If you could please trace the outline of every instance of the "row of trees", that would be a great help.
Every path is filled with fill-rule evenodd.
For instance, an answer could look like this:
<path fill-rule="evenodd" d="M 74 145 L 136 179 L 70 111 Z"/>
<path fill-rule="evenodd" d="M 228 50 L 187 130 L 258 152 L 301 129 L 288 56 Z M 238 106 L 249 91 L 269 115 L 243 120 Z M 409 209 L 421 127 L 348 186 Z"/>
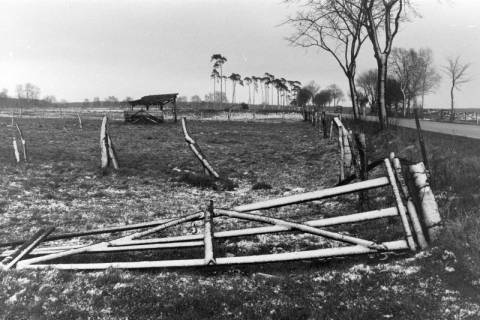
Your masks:
<path fill-rule="evenodd" d="M 407 113 L 413 100 L 416 104 L 416 98 L 420 96 L 422 106 L 425 95 L 432 91 L 440 81 L 440 77 L 433 67 L 433 56 L 431 50 L 423 49 L 419 50 L 393 49 L 393 43 L 400 29 L 400 24 L 406 20 L 408 11 L 413 11 L 409 0 L 287 0 L 287 2 L 300 2 L 303 9 L 293 17 L 289 18 L 286 22 L 294 27 L 294 32 L 288 39 L 291 44 L 305 48 L 312 47 L 320 48 L 330 54 L 342 70 L 348 80 L 354 117 L 358 117 L 361 104 L 368 96 L 378 113 L 379 121 L 382 128 L 387 126 L 386 111 L 387 103 L 386 99 L 387 87 L 399 85 L 402 96 L 402 111 Z M 358 55 L 367 39 L 371 43 L 377 68 L 362 75 L 363 78 L 375 79 L 375 88 L 364 89 L 363 97 L 358 95 L 357 86 L 366 79 L 356 81 Z M 465 76 L 468 65 L 461 63 L 459 58 L 450 59 L 444 70 L 451 80 L 451 106 L 453 112 L 454 104 L 453 91 L 467 80 Z"/>
<path fill-rule="evenodd" d="M 48 103 L 50 104 L 58 102 L 57 101 L 56 97 L 52 95 L 48 95 L 40 99 L 40 93 L 41 91 L 39 87 L 29 82 L 23 84 L 18 84 L 15 89 L 16 95 L 12 97 L 20 100 L 27 101 L 29 104 Z M 4 99 L 9 98 L 13 98 L 8 96 L 8 89 L 4 88 L 0 92 L 0 98 Z M 66 102 L 64 99 L 60 102 Z"/>
<path fill-rule="evenodd" d="M 213 81 L 214 93 L 208 96 L 209 101 L 218 101 L 222 104 L 226 99 L 227 80 L 230 80 L 232 84 L 232 97 L 231 102 L 235 103 L 237 85 L 244 87 L 248 87 L 248 104 L 256 104 L 256 97 L 260 89 L 261 99 L 260 103 L 267 104 L 274 104 L 274 96 L 276 92 L 276 102 L 278 106 L 284 106 L 290 103 L 296 96 L 301 87 L 301 83 L 297 81 L 288 80 L 284 78 L 276 78 L 273 74 L 265 73 L 264 76 L 248 76 L 243 78 L 239 73 L 232 73 L 228 76 L 223 74 L 223 67 L 228 59 L 220 54 L 213 54 L 210 61 L 213 62 L 213 69 L 210 77 Z M 216 87 L 218 82 L 220 85 L 220 92 L 217 94 Z"/>
<path fill-rule="evenodd" d="M 336 84 L 332 84 L 325 88 L 326 89 L 321 90 L 319 85 L 312 81 L 308 84 L 299 90 L 297 96 L 297 102 L 299 106 L 304 106 L 310 102 L 310 101 L 318 107 L 323 107 L 334 105 L 332 106 L 337 106 L 338 103 L 344 99 L 344 93 Z"/>

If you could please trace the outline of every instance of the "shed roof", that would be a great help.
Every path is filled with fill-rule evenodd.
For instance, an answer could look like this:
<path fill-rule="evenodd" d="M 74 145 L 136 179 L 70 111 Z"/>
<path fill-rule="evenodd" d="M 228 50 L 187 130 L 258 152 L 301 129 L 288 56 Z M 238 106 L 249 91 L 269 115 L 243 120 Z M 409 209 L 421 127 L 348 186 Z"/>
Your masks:
<path fill-rule="evenodd" d="M 165 94 L 153 95 L 144 96 L 137 100 L 128 101 L 131 106 L 142 105 L 148 106 L 157 105 L 164 105 L 171 102 L 175 102 L 176 98 L 178 95 L 178 93 L 173 93 L 169 94 Z"/>

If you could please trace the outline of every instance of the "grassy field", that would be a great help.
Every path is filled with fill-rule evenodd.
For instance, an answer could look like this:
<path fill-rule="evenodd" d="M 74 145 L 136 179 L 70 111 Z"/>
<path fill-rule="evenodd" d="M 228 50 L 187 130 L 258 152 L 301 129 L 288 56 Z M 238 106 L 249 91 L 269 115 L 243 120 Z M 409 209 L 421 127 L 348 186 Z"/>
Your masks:
<path fill-rule="evenodd" d="M 439 247 L 416 254 L 411 253 L 223 268 L 171 270 L 76 272 L 49 270 L 0 272 L 0 319 L 422 319 L 478 319 L 480 315 L 479 293 L 480 273 L 475 268 L 475 249 L 478 257 L 478 220 L 472 218 L 478 210 L 478 198 L 472 190 L 472 183 L 478 184 L 478 147 L 471 147 L 471 140 L 447 142 L 429 136 L 428 140 L 437 177 L 433 185 L 447 221 L 447 231 Z M 230 207 L 248 202 L 334 186 L 338 180 L 336 142 L 321 139 L 313 127 L 306 123 L 289 121 L 273 123 L 259 122 L 193 121 L 189 123 L 191 133 L 213 165 L 229 182 L 215 183 L 202 177 L 199 165 L 185 145 L 179 124 L 167 123 L 160 126 L 127 125 L 121 122 L 111 122 L 110 133 L 117 150 L 121 171 L 104 176 L 99 169 L 99 120 L 86 120 L 82 131 L 71 118 L 65 125 L 62 119 L 21 119 L 19 123 L 27 139 L 31 163 L 15 165 L 11 144 L 14 129 L 7 126 L 11 119 L 4 118 L 0 123 L 0 162 L 2 166 L 0 194 L 0 242 L 24 238 L 42 227 L 53 225 L 60 231 L 74 231 L 178 216 L 197 211 L 212 199 L 217 207 Z M 292 251 L 335 245 L 315 237 L 298 234 L 276 234 L 218 242 L 219 253 L 226 255 Z M 312 203 L 265 211 L 267 215 L 300 221 L 359 211 L 355 194 Z M 381 136 L 371 127 L 369 147 L 372 160 L 395 150 L 407 158 L 417 156 L 414 137 L 407 131 L 390 131 Z M 374 240 L 386 240 L 400 235 L 398 220 L 392 220 L 352 226 L 346 232 Z M 179 252 L 152 252 L 135 255 L 120 254 L 100 257 L 109 261 L 129 260 L 140 257 L 144 260 L 178 256 Z M 371 191 L 369 205 L 373 209 L 393 204 L 391 194 Z M 201 232 L 201 223 L 192 223 L 170 230 L 167 234 Z M 477 221 L 463 240 L 453 241 L 467 227 L 466 220 Z M 217 228 L 231 229 L 253 224 L 227 221 Z M 198 257 L 202 251 L 193 249 L 185 252 L 185 257 Z M 94 237 L 86 237 L 81 242 L 95 241 Z M 86 260 L 93 261 L 99 256 L 85 256 Z M 461 241 L 471 247 L 462 250 Z M 457 166 L 455 176 L 449 169 Z"/>

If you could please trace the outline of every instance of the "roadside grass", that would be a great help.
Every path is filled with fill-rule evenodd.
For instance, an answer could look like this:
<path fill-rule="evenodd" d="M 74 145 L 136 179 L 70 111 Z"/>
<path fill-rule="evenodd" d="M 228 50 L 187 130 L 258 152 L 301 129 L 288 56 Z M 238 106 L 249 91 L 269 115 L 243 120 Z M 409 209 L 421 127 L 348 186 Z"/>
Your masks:
<path fill-rule="evenodd" d="M 203 185 L 202 169 L 185 144 L 180 127 L 171 123 L 154 126 L 135 126 L 113 121 L 110 126 L 110 133 L 117 151 L 121 168 L 119 172 L 103 176 L 99 168 L 99 136 L 100 120 L 85 120 L 83 131 L 69 122 L 64 130 L 62 119 L 21 119 L 19 123 L 27 140 L 31 161 L 26 164 L 15 165 L 11 143 L 12 128 L 6 126 L 11 119 L 0 119 L 0 158 L 1 167 L 0 184 L 0 241 L 26 238 L 42 227 L 54 225 L 62 232 L 74 231 L 174 217 L 201 210 L 211 198 L 217 207 L 230 208 L 236 205 L 329 187 L 338 182 L 336 141 L 322 140 L 310 125 L 300 122 L 266 122 L 188 121 L 189 131 L 219 174 L 233 184 L 230 188 L 216 188 L 211 184 Z M 0 319 L 354 319 L 477 319 L 480 314 L 479 303 L 452 282 L 446 267 L 457 266 L 446 250 L 432 250 L 415 254 L 405 253 L 241 266 L 158 270 L 108 270 L 97 272 L 73 272 L 53 270 L 14 270 L 0 272 Z M 286 233 L 217 241 L 217 254 L 225 256 L 294 251 L 335 245 L 320 238 L 304 234 Z M 294 221 L 305 221 L 358 211 L 357 194 L 261 212 L 266 215 Z M 394 219 L 330 229 L 380 241 L 392 239 L 401 235 L 400 222 Z M 184 251 L 151 251 L 103 256 L 108 261 L 188 257 L 201 257 L 203 250 L 194 248 Z M 394 205 L 390 193 L 371 190 L 369 194 L 371 209 Z M 192 222 L 167 231 L 160 236 L 203 233 L 202 222 Z M 261 224 L 230 219 L 214 226 L 219 230 L 237 229 Z M 392 148 L 387 142 L 373 157 L 385 157 Z M 106 239 L 99 235 L 69 242 L 75 244 Z M 84 255 L 80 260 L 94 262 L 100 255 Z M 440 196 L 439 201 L 448 201 L 448 196 Z"/>
<path fill-rule="evenodd" d="M 423 132 L 431 174 L 431 185 L 434 190 L 444 224 L 444 228 L 437 244 L 442 248 L 454 253 L 457 267 L 455 272 L 466 286 L 473 284 L 480 290 L 480 253 L 478 249 L 480 245 L 480 183 L 480 141 L 473 139 L 452 136 L 428 132 Z M 369 138 L 367 147 L 372 158 L 388 150 L 395 152 L 399 156 L 414 162 L 422 161 L 416 131 L 408 128 L 392 127 L 386 131 L 379 134 L 377 123 L 350 122 L 348 126 L 355 131 L 364 131 Z"/>

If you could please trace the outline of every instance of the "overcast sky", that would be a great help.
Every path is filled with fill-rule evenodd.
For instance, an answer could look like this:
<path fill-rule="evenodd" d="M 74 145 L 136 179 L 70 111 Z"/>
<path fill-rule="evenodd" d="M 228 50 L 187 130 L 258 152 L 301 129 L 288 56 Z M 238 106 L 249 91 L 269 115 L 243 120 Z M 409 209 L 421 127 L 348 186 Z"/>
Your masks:
<path fill-rule="evenodd" d="M 304 83 L 314 80 L 323 87 L 335 82 L 346 90 L 347 86 L 343 76 L 335 62 L 329 55 L 317 50 L 291 47 L 284 38 L 291 32 L 287 26 L 278 26 L 297 9 L 294 5 L 287 6 L 280 0 L 142 0 L 74 1 L 46 0 L 39 1 L 1 0 L 0 21 L 0 88 L 7 88 L 10 95 L 15 95 L 16 84 L 30 82 L 41 88 L 41 96 L 50 95 L 70 101 L 82 101 L 86 98 L 116 96 L 121 99 L 130 96 L 134 98 L 149 94 L 176 92 L 189 97 L 196 94 L 202 97 L 212 89 L 210 55 L 220 53 L 229 59 L 224 67 L 225 73 L 237 72 L 243 76 L 262 75 L 266 72 Z M 429 47 L 433 50 L 437 66 L 445 64 L 446 57 L 462 54 L 464 61 L 472 62 L 470 73 L 472 79 L 457 95 L 458 107 L 480 106 L 477 100 L 480 81 L 480 63 L 476 62 L 480 54 L 480 0 L 452 0 L 448 2 L 435 0 L 416 0 L 417 12 L 422 15 L 403 25 L 395 45 L 410 48 Z M 448 80 L 444 77 L 441 87 L 426 100 L 427 107 L 449 107 Z M 366 42 L 359 64 L 359 72 L 375 66 L 370 44 Z"/>

